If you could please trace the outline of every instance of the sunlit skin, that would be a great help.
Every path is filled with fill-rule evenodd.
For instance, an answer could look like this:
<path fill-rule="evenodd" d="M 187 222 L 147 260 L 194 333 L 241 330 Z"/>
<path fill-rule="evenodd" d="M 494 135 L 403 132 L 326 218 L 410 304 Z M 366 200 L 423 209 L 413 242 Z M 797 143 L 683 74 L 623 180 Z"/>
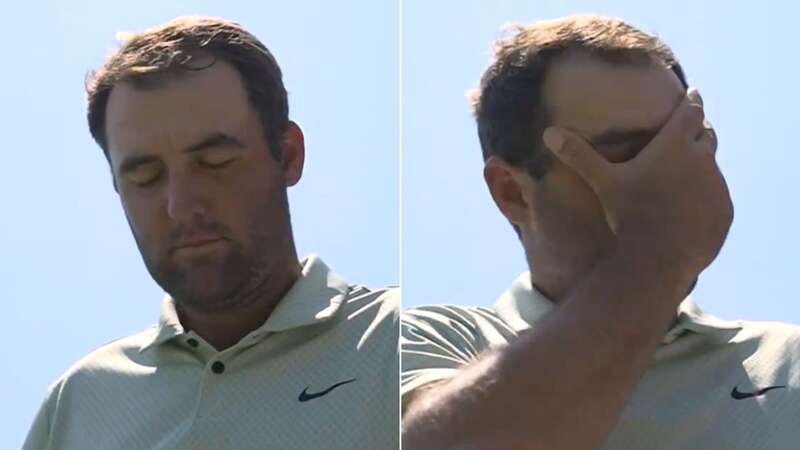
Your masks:
<path fill-rule="evenodd" d="M 605 219 L 601 203 L 587 183 L 575 171 L 556 160 L 543 179 L 537 180 L 522 168 L 513 167 L 498 158 L 491 158 L 485 166 L 485 177 L 497 205 L 508 219 L 519 227 L 534 285 L 555 302 L 565 297 L 569 290 L 614 244 L 615 236 Z M 557 59 L 547 73 L 543 89 L 543 97 L 551 116 L 551 124 L 572 130 L 583 136 L 595 149 L 612 162 L 623 162 L 635 156 L 656 134 L 667 121 L 687 92 L 678 78 L 670 69 L 654 64 L 650 65 L 612 64 L 579 52 L 569 52 Z"/>
<path fill-rule="evenodd" d="M 182 326 L 196 332 L 219 350 L 229 347 L 265 321 L 277 302 L 296 280 L 301 270 L 292 237 L 286 189 L 300 180 L 304 159 L 303 133 L 293 122 L 281 140 L 282 161 L 278 161 L 270 152 L 258 115 L 249 103 L 243 83 L 236 69 L 224 61 L 219 60 L 207 69 L 189 72 L 147 88 L 122 82 L 111 90 L 106 113 L 106 128 L 109 156 L 115 185 L 128 221 L 148 271 L 158 284 L 175 299 Z"/>

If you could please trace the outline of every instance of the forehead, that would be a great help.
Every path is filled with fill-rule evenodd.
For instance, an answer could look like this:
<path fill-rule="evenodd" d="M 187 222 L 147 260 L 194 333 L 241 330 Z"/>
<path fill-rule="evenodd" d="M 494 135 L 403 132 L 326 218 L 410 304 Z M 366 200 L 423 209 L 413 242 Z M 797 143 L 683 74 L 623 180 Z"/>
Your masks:
<path fill-rule="evenodd" d="M 176 149 L 212 132 L 222 132 L 236 135 L 255 113 L 249 103 L 244 85 L 236 69 L 227 62 L 219 60 L 211 66 L 202 70 L 186 72 L 175 78 L 169 78 L 154 86 L 141 87 L 128 82 L 122 82 L 112 88 L 106 110 L 106 131 L 110 157 L 113 161 L 132 153 L 146 151 L 151 153 Z"/>
<path fill-rule="evenodd" d="M 610 129 L 658 129 L 664 124 L 685 94 L 685 90 L 677 76 L 669 69 L 656 64 L 612 63 L 580 52 L 570 52 L 556 59 L 547 74 L 543 87 L 543 96 L 553 123 L 581 132 L 588 137 L 599 135 Z"/>

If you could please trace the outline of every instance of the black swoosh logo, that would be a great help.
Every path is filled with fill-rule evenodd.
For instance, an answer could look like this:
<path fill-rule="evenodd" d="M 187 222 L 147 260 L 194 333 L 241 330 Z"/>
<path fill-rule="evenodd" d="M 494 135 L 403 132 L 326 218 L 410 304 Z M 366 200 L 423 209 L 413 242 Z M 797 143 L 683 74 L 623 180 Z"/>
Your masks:
<path fill-rule="evenodd" d="M 302 391 L 298 397 L 299 402 L 304 402 L 326 395 L 334 389 L 340 386 L 356 381 L 356 379 L 354 378 L 349 380 L 343 381 L 335 384 L 323 391 L 315 393 L 309 393 L 306 391 L 310 388 L 308 386 Z"/>
<path fill-rule="evenodd" d="M 752 392 L 747 393 L 739 391 L 737 385 L 731 392 L 731 397 L 738 400 L 743 399 L 756 397 L 760 396 L 773 389 L 785 388 L 787 387 L 782 385 L 780 386 L 774 386 L 768 387 Z"/>

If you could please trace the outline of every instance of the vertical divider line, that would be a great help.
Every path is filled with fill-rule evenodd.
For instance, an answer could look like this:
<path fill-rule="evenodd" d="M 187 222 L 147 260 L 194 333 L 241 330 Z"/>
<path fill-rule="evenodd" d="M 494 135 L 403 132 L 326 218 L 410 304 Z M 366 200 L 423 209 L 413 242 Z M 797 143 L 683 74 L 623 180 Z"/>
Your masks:
<path fill-rule="evenodd" d="M 397 132 L 398 144 L 398 233 L 398 283 L 400 287 L 400 312 L 403 308 L 403 212 L 404 208 L 403 201 L 403 111 L 402 107 L 403 99 L 403 44 L 402 40 L 403 34 L 403 0 L 397 0 L 398 4 L 397 11 L 398 17 L 397 24 L 398 28 L 397 32 L 398 74 L 397 88 L 398 114 L 398 128 Z M 399 449 L 402 449 L 402 416 L 400 383 L 402 371 L 402 354 L 400 350 L 400 344 L 398 340 L 398 394 L 397 398 L 398 436 Z M 400 328 L 397 335 L 400 336 Z M 398 329 L 400 325 L 398 320 Z"/>

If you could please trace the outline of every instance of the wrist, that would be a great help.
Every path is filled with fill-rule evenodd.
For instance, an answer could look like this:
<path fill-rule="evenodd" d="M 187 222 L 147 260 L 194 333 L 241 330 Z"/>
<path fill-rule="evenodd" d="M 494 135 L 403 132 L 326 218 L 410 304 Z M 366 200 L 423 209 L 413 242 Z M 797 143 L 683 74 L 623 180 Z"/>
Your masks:
<path fill-rule="evenodd" d="M 619 257 L 640 277 L 658 279 L 659 285 L 674 289 L 676 295 L 680 294 L 682 299 L 694 283 L 704 267 L 700 262 L 673 240 L 662 239 L 651 233 L 628 233 L 618 236 L 615 250 Z"/>

